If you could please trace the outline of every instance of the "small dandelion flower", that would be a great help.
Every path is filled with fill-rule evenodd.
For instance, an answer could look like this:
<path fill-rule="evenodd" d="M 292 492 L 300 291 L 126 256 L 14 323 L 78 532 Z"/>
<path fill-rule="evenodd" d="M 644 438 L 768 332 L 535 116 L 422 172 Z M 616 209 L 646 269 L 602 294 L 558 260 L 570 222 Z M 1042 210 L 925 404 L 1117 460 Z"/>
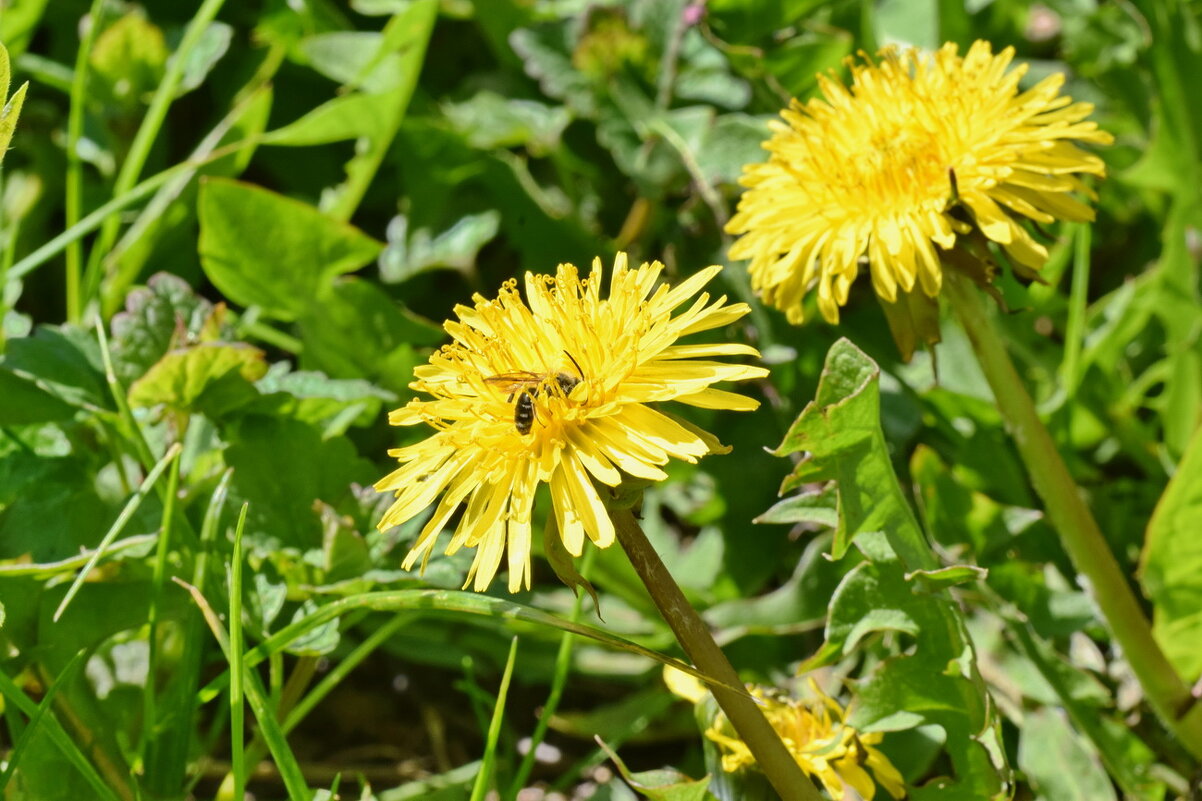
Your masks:
<path fill-rule="evenodd" d="M 594 481 L 615 488 L 628 477 L 656 481 L 667 478 L 661 467 L 674 457 L 693 463 L 703 455 L 724 450 L 714 437 L 654 407 L 668 400 L 711 409 L 753 410 L 758 402 L 711 385 L 766 376 L 765 368 L 709 360 L 717 356 L 759 356 L 755 349 L 738 343 L 677 345 L 679 337 L 728 325 L 749 312 L 747 305 L 696 293 L 722 269 L 710 266 L 672 288 L 656 283 L 664 267 L 658 261 L 629 270 L 625 254 L 618 254 L 603 298 L 601 261 L 583 278 L 572 264 L 560 264 L 555 277 L 526 273 L 524 302 L 512 280 L 502 287 L 496 300 L 474 295 L 474 307 L 456 306 L 457 320 L 444 323 L 453 340 L 416 369 L 412 388 L 433 397 L 414 400 L 389 415 L 392 425 L 429 424 L 433 433 L 415 444 L 390 451 L 403 465 L 375 485 L 377 490 L 395 492 L 396 499 L 379 524 L 382 529 L 401 524 L 438 502 L 403 564 L 408 570 L 421 558 L 423 569 L 441 531 L 461 503 L 466 506 L 445 552 L 451 554 L 466 546 L 477 550 L 466 581 L 479 591 L 488 587 L 507 551 L 510 592 L 530 586 L 531 512 L 538 485 L 547 484 L 560 537 L 567 552 L 579 557 L 586 537 L 599 547 L 612 545 L 615 530 Z"/>
<path fill-rule="evenodd" d="M 863 799 L 873 801 L 878 783 L 893 798 L 900 799 L 906 796 L 905 782 L 898 770 L 877 747 L 884 737 L 880 732 L 862 733 L 846 723 L 844 709 L 809 680 L 810 698 L 796 699 L 776 690 L 749 685 L 749 693 L 756 698 L 765 717 L 803 771 L 821 782 L 832 798 L 845 798 L 845 787 L 850 787 Z M 729 774 L 755 767 L 755 759 L 747 745 L 739 738 L 725 714 L 719 712 L 705 735 L 720 749 L 722 769 Z M 708 693 L 698 680 L 679 671 L 667 667 L 664 672 L 665 682 L 673 693 L 694 703 L 704 700 Z"/>
<path fill-rule="evenodd" d="M 937 297 L 942 281 L 940 250 L 950 250 L 960 237 L 978 232 L 1002 248 L 1019 274 L 1032 279 L 1049 254 L 1018 221 L 1024 217 L 1039 223 L 1093 220 L 1093 210 L 1073 194 L 1095 198 L 1078 174 L 1105 175 L 1104 163 L 1075 143 L 1109 144 L 1113 138 L 1086 119 L 1094 107 L 1059 94 L 1065 76 L 1053 73 L 1024 92 L 1018 86 L 1026 65 L 1007 70 L 1015 54 L 1012 47 L 994 55 L 988 42 L 976 41 L 962 58 L 951 43 L 927 57 L 913 50 L 882 49 L 877 61 L 848 62 L 852 79 L 848 88 L 833 77 L 818 76 L 823 99 L 792 103 L 764 146 L 772 154 L 767 162 L 746 167 L 741 183 L 748 188 L 726 230 L 743 236 L 730 249 L 731 259 L 749 259 L 753 284 L 767 302 L 785 311 L 791 323 L 802 322 L 804 296 L 816 286 L 819 311 L 834 324 L 865 258 L 876 294 L 891 305 L 918 286 L 927 297 Z"/>

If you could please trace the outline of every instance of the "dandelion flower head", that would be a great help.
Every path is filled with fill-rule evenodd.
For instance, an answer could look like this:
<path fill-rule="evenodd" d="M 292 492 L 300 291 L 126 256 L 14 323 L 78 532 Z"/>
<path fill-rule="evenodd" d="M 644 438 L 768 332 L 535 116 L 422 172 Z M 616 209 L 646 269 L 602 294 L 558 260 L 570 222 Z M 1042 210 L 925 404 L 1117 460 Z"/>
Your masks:
<path fill-rule="evenodd" d="M 803 771 L 821 782 L 832 798 L 846 798 L 845 787 L 853 788 L 860 798 L 873 801 L 877 782 L 894 798 L 900 799 L 906 795 L 904 779 L 887 757 L 876 746 L 884 739 L 881 732 L 863 733 L 845 722 L 845 712 L 838 702 L 826 694 L 810 678 L 808 698 L 797 699 L 775 688 L 748 685 L 748 691 L 756 699 L 763 714 Z M 719 710 L 705 735 L 719 747 L 723 772 L 735 773 L 755 766 L 755 759 L 748 747 L 738 736 L 726 715 Z M 698 679 L 667 666 L 664 671 L 664 681 L 674 694 L 696 704 L 708 697 L 709 692 Z"/>
<path fill-rule="evenodd" d="M 957 244 L 957 238 L 977 231 L 1002 248 L 1019 274 L 1031 278 L 1049 255 L 1019 221 L 1024 217 L 1039 223 L 1093 220 L 1093 211 L 1073 194 L 1095 197 L 1079 175 L 1105 175 L 1104 163 L 1076 143 L 1109 144 L 1113 138 L 1086 118 L 1094 107 L 1059 94 L 1065 76 L 1053 73 L 1023 92 L 1018 88 L 1027 66 L 1011 67 L 1013 48 L 994 54 L 988 42 L 976 41 L 962 58 L 950 42 L 931 55 L 885 48 L 875 62 L 862 54 L 862 63 L 849 58 L 850 87 L 825 74 L 818 78 L 822 98 L 793 102 L 772 125 L 768 162 L 746 166 L 741 182 L 747 189 L 726 230 L 743 236 L 730 249 L 731 259 L 749 259 L 753 284 L 767 302 L 785 311 L 791 323 L 802 322 L 804 296 L 815 287 L 822 317 L 835 324 L 864 258 L 876 293 L 889 304 L 918 285 L 926 296 L 937 297 L 943 280 L 937 246 L 946 251 Z"/>
<path fill-rule="evenodd" d="M 506 554 L 510 592 L 530 586 L 531 515 L 538 485 L 547 484 L 560 538 L 569 554 L 580 556 L 585 537 L 601 548 L 613 544 L 614 529 L 595 483 L 615 488 L 627 477 L 656 481 L 667 477 L 661 468 L 673 457 L 689 462 L 722 448 L 713 436 L 654 407 L 669 400 L 712 409 L 753 410 L 758 402 L 711 385 L 766 376 L 765 368 L 714 361 L 718 356 L 759 356 L 751 346 L 731 343 L 676 344 L 682 336 L 725 326 L 749 312 L 748 306 L 698 291 L 722 269 L 710 266 L 672 287 L 657 283 L 664 266 L 656 262 L 629 269 L 625 255 L 618 254 L 603 298 L 603 272 L 599 259 L 585 278 L 570 264 L 560 264 L 555 276 L 525 274 L 525 300 L 510 280 L 493 300 L 474 295 L 474 306 L 456 306 L 457 319 L 444 324 L 452 340 L 416 370 L 412 388 L 431 397 L 416 399 L 389 415 L 392 425 L 429 425 L 429 437 L 390 452 L 402 465 L 375 485 L 377 490 L 394 492 L 396 499 L 379 524 L 381 530 L 409 520 L 438 501 L 403 565 L 408 570 L 420 559 L 424 568 L 439 535 L 461 503 L 465 508 L 446 549 L 449 555 L 464 547 L 477 548 L 466 582 L 479 591 L 487 588 Z"/>

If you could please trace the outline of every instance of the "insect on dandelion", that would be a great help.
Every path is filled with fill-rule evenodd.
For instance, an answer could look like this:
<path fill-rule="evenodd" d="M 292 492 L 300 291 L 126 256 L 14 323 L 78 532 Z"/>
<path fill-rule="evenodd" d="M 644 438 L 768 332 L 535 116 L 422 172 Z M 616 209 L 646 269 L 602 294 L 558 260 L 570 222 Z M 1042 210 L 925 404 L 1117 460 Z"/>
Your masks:
<path fill-rule="evenodd" d="M 403 564 L 408 570 L 420 559 L 424 568 L 439 535 L 461 504 L 465 508 L 445 551 L 450 555 L 465 547 L 477 549 L 465 586 L 486 590 L 506 553 L 510 592 L 530 586 L 532 509 L 539 485 L 547 485 L 559 538 L 568 553 L 579 557 L 586 537 L 601 548 L 615 541 L 614 528 L 598 486 L 616 487 L 629 477 L 657 482 L 668 477 L 661 468 L 673 457 L 692 463 L 706 454 L 725 451 L 713 436 L 655 407 L 670 400 L 710 409 L 753 410 L 758 402 L 711 385 L 766 376 L 765 368 L 715 361 L 711 357 L 759 355 L 753 347 L 731 343 L 676 344 L 684 336 L 729 325 L 750 311 L 747 305 L 698 293 L 722 268 L 710 266 L 673 287 L 657 283 L 664 266 L 657 262 L 630 269 L 624 254 L 618 254 L 603 297 L 603 272 L 599 259 L 585 278 L 570 264 L 560 264 L 555 276 L 525 274 L 525 300 L 511 280 L 493 300 L 476 294 L 473 306 L 456 306 L 457 319 L 444 323 L 452 340 L 416 370 L 412 388 L 426 395 L 391 413 L 392 425 L 429 425 L 430 435 L 414 444 L 390 451 L 402 466 L 376 484 L 376 490 L 395 492 L 396 499 L 379 524 L 381 529 L 401 524 L 438 502 Z"/>
<path fill-rule="evenodd" d="M 1065 76 L 1050 74 L 1023 92 L 1018 88 L 1027 66 L 1011 67 L 1013 48 L 994 54 L 988 42 L 976 41 L 962 58 L 952 43 L 931 54 L 884 48 L 875 61 L 861 53 L 862 63 L 849 58 L 850 87 L 833 76 L 818 76 L 822 98 L 793 102 L 772 125 L 768 161 L 746 166 L 741 182 L 747 189 L 726 229 L 741 236 L 729 251 L 731 259 L 749 259 L 753 286 L 795 324 L 803 321 L 803 298 L 816 287 L 818 309 L 826 320 L 835 324 L 854 280 L 865 262 L 876 293 L 888 307 L 904 297 L 912 304 L 939 295 L 949 251 L 973 237 L 984 254 L 987 240 L 1001 247 L 1018 276 L 1033 279 L 1049 254 L 1020 221 L 1023 217 L 1038 223 L 1093 220 L 1093 210 L 1074 195 L 1095 198 L 1080 175 L 1104 176 L 1104 163 L 1076 143 L 1109 144 L 1113 138 L 1086 118 L 1094 107 L 1059 94 Z"/>

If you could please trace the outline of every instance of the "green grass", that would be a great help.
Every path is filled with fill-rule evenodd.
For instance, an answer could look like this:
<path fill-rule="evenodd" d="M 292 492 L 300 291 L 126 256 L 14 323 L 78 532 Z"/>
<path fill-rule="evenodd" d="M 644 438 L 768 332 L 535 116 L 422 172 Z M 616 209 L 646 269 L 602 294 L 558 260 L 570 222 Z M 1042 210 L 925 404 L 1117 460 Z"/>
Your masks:
<path fill-rule="evenodd" d="M 370 487 L 396 464 L 386 453 L 423 433 L 387 425 L 387 412 L 412 399 L 412 371 L 446 340 L 442 320 L 508 279 L 629 251 L 633 262 L 661 258 L 672 283 L 726 259 L 741 165 L 762 159 L 768 120 L 849 54 L 887 42 L 1012 45 L 1036 77 L 1057 71 L 1117 141 L 1103 150 L 1095 223 L 1049 226 L 1045 285 L 998 280 L 1010 313 L 987 311 L 1177 677 L 1189 687 L 1202 675 L 1201 561 L 1193 543 L 1202 520 L 1202 297 L 1196 239 L 1202 227 L 1202 117 L 1190 88 L 1202 70 L 1197 3 L 1144 0 L 1127 4 L 787 2 L 712 0 L 695 23 L 681 0 L 624 0 L 602 6 L 535 0 L 363 0 L 349 4 L 26 1 L 6 5 L 0 35 L 12 59 L 12 91 L 29 82 L 0 182 L 0 795 L 14 801 L 280 798 L 463 799 L 598 784 L 598 798 L 751 798 L 756 789 L 723 774 L 707 730 L 715 710 L 674 700 L 660 675 L 682 653 L 619 548 L 589 549 L 580 563 L 598 602 L 561 584 L 538 536 L 531 592 L 460 592 L 473 553 L 434 554 L 423 576 L 399 568 L 424 519 L 381 533 L 374 527 L 389 502 Z M 903 363 L 866 278 L 855 286 L 841 324 L 793 326 L 754 299 L 742 264 L 729 265 L 712 291 L 754 304 L 752 314 L 714 337 L 758 346 L 772 375 L 745 391 L 763 402 L 755 413 L 687 413 L 734 451 L 667 468 L 671 479 L 646 490 L 640 523 L 744 679 L 803 693 L 808 668 L 862 731 L 875 731 L 918 797 L 1187 798 L 1196 788 L 1198 743 L 1178 741 L 1157 717 L 1048 520 L 960 324 L 944 309 L 941 345 Z"/>

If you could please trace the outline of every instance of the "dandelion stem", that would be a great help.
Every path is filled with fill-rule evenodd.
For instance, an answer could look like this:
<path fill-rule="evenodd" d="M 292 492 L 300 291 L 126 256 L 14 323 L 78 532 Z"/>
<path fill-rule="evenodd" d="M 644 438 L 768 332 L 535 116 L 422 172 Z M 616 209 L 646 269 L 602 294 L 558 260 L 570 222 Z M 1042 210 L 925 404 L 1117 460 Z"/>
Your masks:
<path fill-rule="evenodd" d="M 754 756 L 758 766 L 783 801 L 819 801 L 822 797 L 801 770 L 752 698 L 744 692 L 728 688 L 743 688 L 743 683 L 713 638 L 708 628 L 684 596 L 629 509 L 617 509 L 610 512 L 619 541 L 663 617 L 694 666 L 715 681 L 711 688 L 716 700 Z"/>
<path fill-rule="evenodd" d="M 1202 710 L 1155 640 L 1150 625 L 1134 593 L 1055 446 L 1005 349 L 1005 344 L 970 280 L 950 270 L 944 272 L 946 293 L 992 389 L 996 402 L 1028 471 L 1031 482 L 1044 503 L 1049 518 L 1077 571 L 1088 579 L 1093 598 L 1157 715 L 1195 758 L 1202 759 Z"/>

